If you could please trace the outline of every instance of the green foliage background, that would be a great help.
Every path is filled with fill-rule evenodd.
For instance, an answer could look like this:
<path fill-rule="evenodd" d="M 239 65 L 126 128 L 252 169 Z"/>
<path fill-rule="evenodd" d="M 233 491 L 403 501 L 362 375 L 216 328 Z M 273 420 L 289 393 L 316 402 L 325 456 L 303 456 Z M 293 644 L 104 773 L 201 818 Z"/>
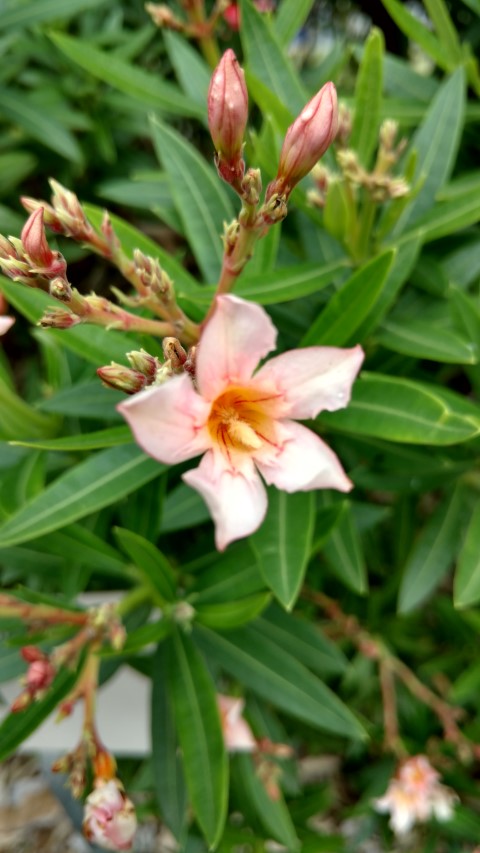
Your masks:
<path fill-rule="evenodd" d="M 222 49 L 233 44 L 245 67 L 253 109 L 246 153 L 248 164 L 261 167 L 264 186 L 273 177 L 284 131 L 311 95 L 330 78 L 354 113 L 351 144 L 364 168 L 372 167 L 381 121 L 394 118 L 409 141 L 402 166 L 409 170 L 413 196 L 388 203 L 372 218 L 364 195 L 354 211 L 339 180 L 322 211 L 307 204 L 308 178 L 293 194 L 287 221 L 260 243 L 235 292 L 266 306 L 280 331 L 280 347 L 363 344 L 367 358 L 350 406 L 310 423 L 337 451 L 356 487 L 348 498 L 333 492 L 291 495 L 271 491 L 267 522 L 255 536 L 216 554 L 208 514 L 200 498 L 181 482 L 182 465 L 167 470 L 140 452 L 114 409 L 119 396 L 99 385 L 94 368 L 141 346 L 158 354 L 158 341 L 82 326 L 66 331 L 32 329 L 19 321 L 0 352 L 0 555 L 2 587 L 20 597 L 71 602 L 85 589 L 146 589 L 142 602 L 127 615 L 128 640 L 121 654 L 105 653 L 105 675 L 126 664 L 152 678 L 152 757 L 130 768 L 129 790 L 148 791 L 146 810 L 161 815 L 185 851 L 232 850 L 243 844 L 260 851 L 269 837 L 293 851 L 352 851 L 372 835 L 391 845 L 385 819 L 372 811 L 371 799 L 384 791 L 395 762 L 382 754 L 382 705 L 376 666 L 344 639 L 332 638 L 330 621 L 313 605 L 310 591 L 327 593 L 446 699 L 464 709 L 463 732 L 474 741 L 480 740 L 478 636 L 480 628 L 479 374 L 480 172 L 476 167 L 480 80 L 468 33 L 461 40 L 442 0 L 424 0 L 432 28 L 420 24 L 399 0 L 383 0 L 392 21 L 432 60 L 431 74 L 420 75 L 409 60 L 387 53 L 381 31 L 373 28 L 364 47 L 338 36 L 321 62 L 293 63 L 286 49 L 307 18 L 312 2 L 283 0 L 271 19 L 243 0 L 239 38 L 222 31 Z M 157 32 L 138 3 L 64 2 L 6 3 L 0 19 L 3 66 L 0 83 L 0 118 L 4 132 L 0 152 L 0 232 L 17 234 L 24 220 L 14 199 L 17 193 L 44 196 L 50 174 L 85 199 L 92 222 L 99 226 L 102 205 L 108 201 L 122 246 L 156 256 L 174 281 L 181 305 L 197 320 L 206 313 L 220 268 L 222 223 L 236 216 L 236 199 L 215 175 L 206 128 L 205 96 L 211 71 L 197 49 L 178 34 Z M 432 714 L 403 688 L 398 689 L 401 734 L 411 755 L 430 749 L 441 757 L 443 776 L 462 798 L 451 823 L 423 829 L 411 850 L 469 850 L 479 837 L 478 792 L 473 765 L 459 761 Z M 302 785 L 295 760 L 282 760 L 282 798 L 269 799 L 248 756 L 225 757 L 214 693 L 218 690 L 246 695 L 248 716 L 257 736 L 291 744 L 299 755 L 337 754 L 342 760 L 342 781 Z M 118 283 L 115 274 L 85 256 L 83 248 L 63 244 L 72 278 L 84 292 Z M 51 699 L 0 725 L 0 755 L 7 756 L 53 707 Z M 50 298 L 2 278 L 0 287 L 9 304 L 32 324 L 38 320 Z M 1 681 L 21 674 L 22 625 L 3 622 L 10 640 L 0 647 Z M 329 816 L 328 830 L 319 836 L 308 819 L 319 813 Z M 194 609 L 187 631 L 175 614 L 185 601 Z M 478 31 L 478 2 L 470 0 L 472 44 Z M 348 841 L 339 828 L 353 814 L 356 835 Z M 55 686 L 56 701 L 69 690 L 70 677 Z M 339 171 L 329 151 L 326 165 Z"/>

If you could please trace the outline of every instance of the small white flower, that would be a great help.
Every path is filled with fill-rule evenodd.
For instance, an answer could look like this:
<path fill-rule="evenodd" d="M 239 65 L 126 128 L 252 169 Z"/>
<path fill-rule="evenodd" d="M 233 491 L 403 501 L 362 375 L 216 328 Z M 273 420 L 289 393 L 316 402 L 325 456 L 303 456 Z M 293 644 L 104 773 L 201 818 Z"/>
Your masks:
<path fill-rule="evenodd" d="M 396 835 L 403 835 L 409 832 L 415 824 L 425 822 L 433 816 L 440 821 L 448 821 L 452 816 L 455 802 L 457 798 L 453 791 L 440 783 L 438 773 L 431 765 L 427 758 L 421 754 L 411 758 L 404 762 L 398 769 L 395 777 L 391 779 L 387 791 L 383 796 L 374 801 L 375 809 L 382 813 L 390 813 L 389 825 Z"/>

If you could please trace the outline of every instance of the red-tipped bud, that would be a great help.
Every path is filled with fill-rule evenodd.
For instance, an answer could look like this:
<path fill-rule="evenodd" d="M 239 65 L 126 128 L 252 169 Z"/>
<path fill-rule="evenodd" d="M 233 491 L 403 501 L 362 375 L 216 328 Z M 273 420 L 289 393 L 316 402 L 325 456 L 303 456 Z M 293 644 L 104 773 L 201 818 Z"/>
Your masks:
<path fill-rule="evenodd" d="M 335 138 L 338 124 L 338 111 L 336 90 L 334 84 L 330 82 L 325 84 L 315 96 L 309 101 L 295 121 L 287 130 L 280 156 L 280 160 L 276 179 L 271 183 L 267 190 L 267 200 L 275 193 L 281 195 L 288 195 L 296 184 L 309 172 L 328 148 Z"/>
<path fill-rule="evenodd" d="M 223 17 L 226 22 L 231 29 L 235 31 L 238 31 L 240 27 L 240 11 L 237 3 L 230 3 L 224 11 L 223 13 Z"/>
<path fill-rule="evenodd" d="M 26 676 L 26 682 L 28 690 L 34 694 L 49 687 L 53 680 L 55 675 L 55 668 L 47 658 L 46 658 L 32 662 L 28 668 Z"/>
<path fill-rule="evenodd" d="M 248 95 L 243 72 L 232 50 L 228 49 L 224 54 L 211 79 L 208 94 L 208 124 L 217 155 L 217 167 L 222 178 L 231 184 L 243 177 L 245 165 L 242 156 L 243 140 L 248 117 Z"/>
<path fill-rule="evenodd" d="M 101 379 L 104 385 L 113 389 L 122 391 L 128 394 L 134 394 L 145 388 L 147 381 L 146 377 L 138 371 L 118 364 L 113 363 L 110 365 L 98 368 L 96 372 Z"/>
<path fill-rule="evenodd" d="M 39 322 L 39 325 L 44 328 L 68 329 L 82 322 L 82 318 L 73 313 L 59 309 L 55 309 L 50 311 L 46 311 Z"/>
<path fill-rule="evenodd" d="M 20 651 L 21 657 L 28 663 L 32 663 L 37 661 L 41 661 L 45 660 L 45 655 L 38 647 L 34 646 L 23 646 Z"/>
<path fill-rule="evenodd" d="M 92 761 L 92 766 L 94 777 L 99 779 L 108 780 L 115 777 L 117 767 L 115 759 L 106 749 L 99 749 Z"/>
<path fill-rule="evenodd" d="M 30 215 L 21 232 L 21 240 L 23 248 L 28 258 L 33 264 L 32 271 L 39 273 L 47 277 L 52 277 L 65 274 L 66 268 L 66 264 L 64 258 L 57 252 L 53 252 L 48 245 L 45 234 L 44 221 L 44 209 L 41 206 Z"/>

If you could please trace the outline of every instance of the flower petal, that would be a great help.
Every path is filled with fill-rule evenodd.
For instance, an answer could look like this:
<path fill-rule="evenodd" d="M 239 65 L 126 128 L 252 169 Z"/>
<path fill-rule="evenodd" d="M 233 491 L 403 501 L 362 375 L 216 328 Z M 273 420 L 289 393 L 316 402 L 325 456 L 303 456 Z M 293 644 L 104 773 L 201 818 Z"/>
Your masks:
<path fill-rule="evenodd" d="M 215 539 L 217 548 L 222 551 L 231 542 L 249 535 L 259 527 L 266 513 L 267 501 L 265 489 L 250 458 L 246 457 L 243 469 L 235 469 L 229 466 L 223 454 L 210 451 L 202 459 L 199 467 L 182 475 L 183 480 L 189 485 L 199 491 L 207 504 L 215 524 Z"/>
<path fill-rule="evenodd" d="M 260 472 L 267 483 L 287 492 L 304 491 L 323 488 L 333 488 L 343 492 L 349 492 L 353 485 L 345 473 L 335 453 L 314 433 L 302 425 L 291 421 L 283 421 L 278 424 L 280 449 L 273 455 L 270 448 L 265 453 L 262 460 L 262 453 L 255 455 L 255 461 Z"/>
<path fill-rule="evenodd" d="M 11 317 L 5 316 L 0 316 L 0 336 L 4 334 L 8 331 L 15 321 L 15 319 Z"/>
<path fill-rule="evenodd" d="M 332 411 L 345 407 L 349 402 L 352 384 L 361 366 L 364 356 L 363 350 L 358 345 L 350 350 L 333 347 L 311 347 L 289 351 L 268 361 L 254 377 L 260 383 L 273 383 L 279 392 L 283 392 L 283 401 L 286 405 L 285 416 L 301 419 L 316 417 L 321 410 Z"/>
<path fill-rule="evenodd" d="M 275 348 L 276 330 L 266 312 L 259 306 L 231 295 L 217 296 L 215 313 L 205 326 L 197 351 L 196 372 L 199 391 L 207 400 L 212 400 L 229 384 L 240 384 L 250 379 L 252 374 L 260 359 Z"/>
<path fill-rule="evenodd" d="M 130 397 L 117 407 L 130 426 L 137 442 L 149 455 L 166 464 L 174 464 L 195 457 L 210 446 L 208 431 L 205 426 L 211 406 L 195 392 L 190 378 L 186 373 L 168 380 L 164 385 L 143 391 Z"/>

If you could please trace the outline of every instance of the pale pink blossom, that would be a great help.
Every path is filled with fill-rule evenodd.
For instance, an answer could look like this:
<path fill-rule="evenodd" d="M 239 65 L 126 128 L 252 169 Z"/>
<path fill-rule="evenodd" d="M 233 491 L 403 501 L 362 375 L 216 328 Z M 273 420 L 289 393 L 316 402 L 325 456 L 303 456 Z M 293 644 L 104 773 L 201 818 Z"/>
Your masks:
<path fill-rule="evenodd" d="M 86 798 L 84 811 L 83 830 L 85 836 L 90 842 L 108 850 L 121 851 L 127 851 L 131 849 L 137 824 L 133 803 L 126 795 L 119 780 L 115 778 L 110 780 L 96 779 L 94 789 Z"/>
<path fill-rule="evenodd" d="M 246 752 L 250 752 L 256 749 L 257 744 L 254 736 L 248 724 L 243 718 L 244 700 L 240 698 L 227 696 L 221 694 L 217 694 L 217 699 L 220 715 L 223 735 L 226 748 L 230 752 L 241 751 Z"/>
<path fill-rule="evenodd" d="M 406 760 L 398 769 L 395 777 L 391 779 L 386 793 L 373 804 L 378 812 L 391 814 L 389 824 L 395 834 L 400 835 L 408 833 L 416 823 L 423 823 L 433 817 L 440 821 L 448 821 L 452 816 L 456 795 L 452 790 L 440 783 L 439 773 L 432 767 L 426 756 L 418 755 Z"/>
<path fill-rule="evenodd" d="M 276 331 L 267 313 L 259 306 L 230 295 L 218 296 L 214 314 L 206 325 L 197 349 L 195 385 L 187 373 L 174 377 L 161 386 L 147 389 L 121 403 L 119 409 L 131 427 L 137 442 L 150 455 L 166 464 L 176 464 L 204 454 L 199 466 L 183 475 L 183 480 L 200 492 L 210 509 L 216 528 L 216 545 L 222 551 L 231 541 L 250 535 L 261 525 L 267 509 L 267 495 L 260 474 L 267 483 L 288 492 L 330 488 L 346 492 L 353 488 L 337 457 L 316 434 L 291 419 L 315 418 L 321 410 L 333 411 L 348 405 L 352 384 L 364 358 L 360 346 L 349 349 L 315 346 L 288 352 L 273 358 L 254 373 L 259 362 L 275 347 Z"/>
<path fill-rule="evenodd" d="M 6 333 L 11 327 L 15 321 L 14 318 L 6 316 L 0 316 L 0 336 Z"/>

